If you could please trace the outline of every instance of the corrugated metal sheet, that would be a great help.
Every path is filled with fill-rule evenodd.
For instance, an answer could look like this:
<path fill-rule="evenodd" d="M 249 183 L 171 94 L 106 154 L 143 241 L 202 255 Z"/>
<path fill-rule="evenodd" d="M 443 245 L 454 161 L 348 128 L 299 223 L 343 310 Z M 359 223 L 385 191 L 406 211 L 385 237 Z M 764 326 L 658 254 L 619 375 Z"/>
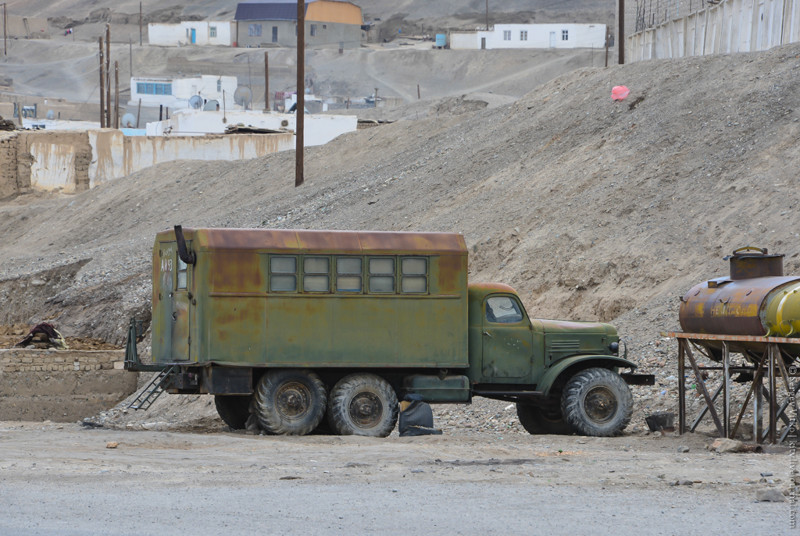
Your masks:
<path fill-rule="evenodd" d="M 271 2 L 269 3 L 239 3 L 237 7 L 234 19 L 238 21 L 255 20 L 297 20 L 297 3 L 285 3 Z M 305 2 L 306 13 L 308 13 L 308 8 L 309 2 Z"/>
<path fill-rule="evenodd" d="M 361 8 L 349 2 L 343 2 L 320 0 L 306 0 L 305 5 L 306 20 L 316 22 L 325 22 L 361 25 L 363 21 Z M 292 21 L 297 20 L 297 2 L 254 2 L 252 3 L 238 3 L 234 20 L 240 21 L 253 20 L 283 20 Z"/>

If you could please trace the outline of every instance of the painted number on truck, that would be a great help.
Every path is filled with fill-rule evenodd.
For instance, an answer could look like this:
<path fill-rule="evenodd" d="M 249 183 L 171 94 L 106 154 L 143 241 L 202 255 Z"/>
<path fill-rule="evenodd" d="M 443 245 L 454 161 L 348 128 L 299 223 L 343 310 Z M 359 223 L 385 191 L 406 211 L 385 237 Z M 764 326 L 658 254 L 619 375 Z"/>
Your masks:
<path fill-rule="evenodd" d="M 173 259 L 174 253 L 171 248 L 164 250 L 161 260 L 160 267 L 161 276 L 160 277 L 160 285 L 163 290 L 172 289 L 172 281 Z"/>

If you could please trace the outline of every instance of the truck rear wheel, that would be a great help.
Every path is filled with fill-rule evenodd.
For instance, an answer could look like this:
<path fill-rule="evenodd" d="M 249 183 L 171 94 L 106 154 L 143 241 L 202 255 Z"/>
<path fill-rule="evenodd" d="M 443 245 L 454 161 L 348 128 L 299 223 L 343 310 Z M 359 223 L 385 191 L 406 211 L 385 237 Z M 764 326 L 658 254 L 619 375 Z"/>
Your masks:
<path fill-rule="evenodd" d="M 252 399 L 252 395 L 214 395 L 215 405 L 219 416 L 229 427 L 235 430 L 244 429 L 250 413 L 249 411 L 250 403 Z"/>
<path fill-rule="evenodd" d="M 324 416 L 326 407 L 326 390 L 324 384 L 315 373 L 307 370 L 272 370 L 264 374 L 259 381 L 255 394 L 255 406 L 260 427 L 267 433 L 281 435 L 305 435 L 316 428 Z"/>
<path fill-rule="evenodd" d="M 518 402 L 516 404 L 517 414 L 520 422 L 527 432 L 531 434 L 548 434 L 567 435 L 575 432 L 572 428 L 563 418 L 558 410 L 553 410 L 549 411 L 541 407 L 535 405 Z"/>
<path fill-rule="evenodd" d="M 386 380 L 374 374 L 359 373 L 344 377 L 332 389 L 328 406 L 328 419 L 331 426 L 338 434 L 383 437 L 388 436 L 394 428 L 398 417 L 398 401 L 394 390 Z"/>
<path fill-rule="evenodd" d="M 567 382 L 562 395 L 562 413 L 569 424 L 580 434 L 592 436 L 618 436 L 630 421 L 632 413 L 632 396 L 629 388 L 623 379 L 613 371 L 601 368 L 590 368 L 577 373 Z"/>

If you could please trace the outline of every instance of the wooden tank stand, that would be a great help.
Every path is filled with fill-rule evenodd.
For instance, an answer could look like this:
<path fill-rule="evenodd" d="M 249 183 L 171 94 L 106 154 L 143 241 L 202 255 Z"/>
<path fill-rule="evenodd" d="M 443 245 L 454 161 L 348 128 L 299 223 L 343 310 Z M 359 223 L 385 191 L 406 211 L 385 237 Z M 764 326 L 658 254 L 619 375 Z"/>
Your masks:
<path fill-rule="evenodd" d="M 709 413 L 720 437 L 733 438 L 736 434 L 751 397 L 753 398 L 754 438 L 758 444 L 767 440 L 772 444 L 784 441 L 790 433 L 797 434 L 797 408 L 796 395 L 800 387 L 800 365 L 797 354 L 788 350 L 799 345 L 798 339 L 778 337 L 739 336 L 670 332 L 661 335 L 677 339 L 679 346 L 678 355 L 679 421 L 678 430 L 680 434 L 686 433 L 686 386 L 685 379 L 687 359 L 695 377 L 697 388 L 705 399 L 705 405 L 693 422 L 688 431 L 694 432 L 702 419 Z M 730 383 L 732 373 L 751 373 L 753 378 L 745 400 L 733 426 L 731 428 L 730 394 Z M 718 341 L 722 348 L 722 357 L 720 366 L 698 366 L 693 349 L 711 359 L 709 354 L 699 341 Z M 737 353 L 747 352 L 749 359 L 754 362 L 752 366 L 731 366 L 730 359 L 731 350 Z M 722 372 L 722 380 L 712 395 L 707 386 L 709 371 Z M 745 349 L 739 343 L 757 343 L 765 349 L 760 356 L 751 350 Z M 763 431 L 762 400 L 766 400 L 768 405 L 767 429 Z M 722 414 L 721 418 L 714 404 L 722 393 Z M 785 389 L 786 396 L 782 403 L 778 404 L 778 394 L 780 386 Z M 777 424 L 780 420 L 784 425 L 779 433 Z M 788 358 L 792 365 L 787 367 L 784 357 Z M 787 411 L 791 405 L 793 410 L 788 416 Z"/>

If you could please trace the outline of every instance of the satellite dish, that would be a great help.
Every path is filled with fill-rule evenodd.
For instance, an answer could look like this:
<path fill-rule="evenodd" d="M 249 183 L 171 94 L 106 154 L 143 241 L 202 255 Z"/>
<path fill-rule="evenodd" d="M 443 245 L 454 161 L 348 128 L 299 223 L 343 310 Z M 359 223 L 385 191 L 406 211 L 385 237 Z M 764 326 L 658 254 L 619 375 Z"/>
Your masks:
<path fill-rule="evenodd" d="M 125 113 L 121 119 L 121 123 L 122 127 L 127 128 L 134 128 L 136 124 L 136 120 L 135 116 L 131 113 Z"/>
<path fill-rule="evenodd" d="M 248 87 L 244 86 L 239 86 L 236 90 L 234 94 L 234 102 L 239 105 L 246 109 L 247 109 L 252 101 L 252 91 Z"/>
<path fill-rule="evenodd" d="M 189 100 L 189 106 L 193 109 L 200 109 L 203 107 L 204 101 L 203 103 L 203 98 L 199 95 L 193 95 Z"/>
<path fill-rule="evenodd" d="M 215 100 L 211 100 L 207 101 L 203 108 L 204 111 L 215 111 L 219 110 L 220 106 L 220 105 L 219 101 Z"/>
<path fill-rule="evenodd" d="M 46 113 L 46 119 L 51 120 L 52 120 L 55 118 L 55 114 L 53 110 L 48 110 Z"/>

